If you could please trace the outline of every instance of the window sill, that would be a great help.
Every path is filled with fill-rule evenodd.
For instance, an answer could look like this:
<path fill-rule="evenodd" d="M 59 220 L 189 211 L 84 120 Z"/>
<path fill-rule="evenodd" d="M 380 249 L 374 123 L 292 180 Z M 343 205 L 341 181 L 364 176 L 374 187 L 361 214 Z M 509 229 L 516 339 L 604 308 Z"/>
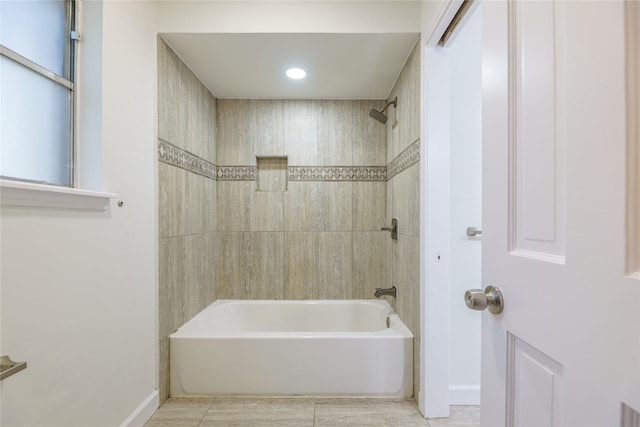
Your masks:
<path fill-rule="evenodd" d="M 27 206 L 59 208 L 93 210 L 104 211 L 109 207 L 110 199 L 118 197 L 117 194 L 71 188 L 15 181 L 5 180 L 0 180 L 0 204 L 3 206 Z"/>

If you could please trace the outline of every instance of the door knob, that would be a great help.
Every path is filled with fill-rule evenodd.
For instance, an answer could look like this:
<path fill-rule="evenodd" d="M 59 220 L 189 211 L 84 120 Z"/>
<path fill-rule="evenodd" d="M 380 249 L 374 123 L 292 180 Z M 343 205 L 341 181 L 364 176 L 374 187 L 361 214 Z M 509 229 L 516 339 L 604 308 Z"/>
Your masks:
<path fill-rule="evenodd" d="M 466 305 L 469 309 L 482 311 L 482 310 L 487 309 L 494 314 L 500 314 L 503 310 L 503 298 L 499 289 L 494 286 L 488 286 L 484 291 L 480 289 L 472 289 L 465 292 L 465 301 Z"/>
<path fill-rule="evenodd" d="M 476 237 L 482 235 L 482 231 L 474 227 L 467 227 L 466 231 L 466 235 L 470 237 Z"/>

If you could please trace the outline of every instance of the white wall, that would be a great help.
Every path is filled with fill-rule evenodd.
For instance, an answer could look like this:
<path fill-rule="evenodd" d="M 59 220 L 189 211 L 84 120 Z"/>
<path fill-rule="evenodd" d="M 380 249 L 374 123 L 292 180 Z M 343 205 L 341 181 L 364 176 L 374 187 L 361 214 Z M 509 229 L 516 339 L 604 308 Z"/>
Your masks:
<path fill-rule="evenodd" d="M 318 32 L 339 33 L 367 33 L 420 32 L 421 6 L 420 1 L 316 1 L 222 1 L 174 0 L 159 2 L 158 17 L 158 31 L 162 32 L 263 33 L 287 33 L 291 32 L 310 33 Z"/>
<path fill-rule="evenodd" d="M 449 47 L 451 112 L 450 175 L 450 297 L 450 360 L 449 364 L 450 404 L 459 405 L 480 404 L 480 313 L 466 309 L 463 298 L 465 291 L 472 288 L 483 288 L 481 281 L 481 237 L 471 238 L 466 235 L 466 228 L 471 225 L 481 230 L 482 176 L 482 52 L 481 9 L 477 8 L 466 22 Z"/>
<path fill-rule="evenodd" d="M 449 76 L 447 51 L 434 47 L 448 24 L 447 16 L 453 14 L 448 1 L 434 1 L 421 1 L 421 42 L 423 46 L 421 70 L 421 158 L 420 189 L 420 229 L 426 231 L 421 235 L 420 248 L 420 329 L 421 339 L 420 382 L 422 387 L 416 399 L 421 413 L 426 417 L 445 417 L 449 416 L 448 391 L 448 370 L 442 368 L 448 364 L 448 344 L 449 340 L 448 323 L 448 287 L 449 267 L 448 255 L 449 187 L 438 184 L 447 181 L 449 170 L 449 107 L 448 86 Z"/>
<path fill-rule="evenodd" d="M 463 301 L 464 291 L 474 286 L 481 287 L 477 282 L 463 284 L 464 278 L 456 277 L 459 269 L 452 246 L 464 241 L 466 227 L 467 218 L 460 219 L 450 210 L 457 208 L 462 195 L 451 195 L 451 173 L 459 174 L 459 169 L 464 166 L 455 158 L 464 147 L 451 147 L 450 140 L 454 138 L 465 140 L 466 134 L 460 132 L 461 119 L 452 116 L 457 109 L 456 105 L 465 102 L 461 97 L 468 88 L 460 87 L 456 94 L 452 93 L 452 84 L 461 78 L 460 72 L 471 71 L 460 67 L 460 62 L 464 63 L 464 48 L 455 54 L 448 48 L 442 48 L 436 45 L 462 2 L 462 0 L 422 1 L 421 35 L 425 45 L 423 58 L 422 131 L 422 147 L 426 168 L 422 174 L 421 220 L 422 228 L 427 230 L 421 243 L 422 262 L 421 277 L 423 356 L 421 371 L 425 388 L 418 401 L 421 412 L 428 417 L 448 417 L 450 403 L 478 403 L 479 380 L 471 375 L 479 376 L 479 369 L 475 368 L 480 352 L 465 354 L 464 339 L 474 342 L 477 326 L 465 331 L 467 324 L 464 320 L 475 314 L 467 311 Z M 465 223 L 460 237 L 457 222 Z M 465 184 L 456 177 L 454 188 Z M 459 236 L 453 241 L 451 233 L 453 228 Z M 452 287 L 452 275 L 459 284 Z M 469 368 L 460 366 L 470 360 Z M 473 167 L 480 167 L 480 156 L 477 163 Z M 457 66 L 457 70 L 452 70 L 453 63 Z M 471 135 L 474 130 L 464 130 Z"/>
<path fill-rule="evenodd" d="M 101 154 L 89 156 L 101 159 L 103 191 L 118 193 L 125 206 L 118 208 L 114 199 L 107 212 L 3 206 L 1 216 L 1 274 L 2 298 L 0 351 L 28 364 L 28 369 L 0 383 L 2 410 L 0 422 L 3 426 L 78 426 L 119 425 L 154 392 L 156 385 L 156 286 L 155 145 L 156 5 L 151 2 L 105 2 L 101 8 L 96 3 L 84 11 L 103 15 L 102 80 L 88 73 L 83 74 L 85 88 L 99 96 L 101 83 L 102 100 L 92 111 L 102 111 L 101 117 L 94 117 L 94 138 L 102 145 Z M 87 42 L 96 36 L 89 25 L 80 28 Z M 91 128 L 84 127 L 82 133 L 91 134 Z M 92 61 L 101 61 L 98 53 Z"/>

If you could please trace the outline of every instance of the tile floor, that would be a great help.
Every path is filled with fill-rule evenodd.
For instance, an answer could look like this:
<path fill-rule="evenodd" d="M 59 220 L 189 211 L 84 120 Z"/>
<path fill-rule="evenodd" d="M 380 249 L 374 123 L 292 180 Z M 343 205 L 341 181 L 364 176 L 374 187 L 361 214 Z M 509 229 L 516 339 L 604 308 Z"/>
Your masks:
<path fill-rule="evenodd" d="M 425 420 L 419 413 L 414 400 L 398 399 L 364 398 L 314 398 L 310 397 L 288 398 L 267 397 L 262 398 L 226 397 L 203 397 L 201 398 L 171 398 L 162 405 L 144 427 L 167 427 L 172 426 L 189 427 L 238 426 L 247 427 L 286 426 L 305 427 L 367 427 L 371 426 L 406 427 L 420 426 L 435 427 L 477 427 L 479 423 L 479 406 L 455 406 L 451 408 L 451 416 L 447 418 Z"/>

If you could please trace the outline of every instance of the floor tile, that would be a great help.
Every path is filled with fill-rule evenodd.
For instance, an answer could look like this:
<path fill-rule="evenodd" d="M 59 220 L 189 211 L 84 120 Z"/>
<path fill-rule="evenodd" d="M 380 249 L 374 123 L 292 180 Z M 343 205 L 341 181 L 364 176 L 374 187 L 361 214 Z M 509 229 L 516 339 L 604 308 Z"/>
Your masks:
<path fill-rule="evenodd" d="M 318 399 L 316 403 L 315 418 L 315 427 L 340 427 L 344 426 L 355 427 L 371 426 L 380 427 L 386 426 L 393 427 L 401 426 L 405 427 L 428 426 L 427 422 L 419 413 L 414 401 L 402 399 Z"/>
<path fill-rule="evenodd" d="M 144 427 L 170 427 L 174 426 L 187 427 L 198 427 L 205 416 L 211 404 L 212 398 L 169 398 L 154 414 Z"/>
<path fill-rule="evenodd" d="M 450 416 L 447 418 L 433 418 L 428 420 L 430 427 L 478 427 L 480 422 L 480 406 L 450 406 Z"/>
<path fill-rule="evenodd" d="M 452 417 L 448 419 L 438 419 L 427 422 L 420 414 L 414 401 L 409 399 L 363 398 L 320 398 L 294 397 L 290 398 L 268 397 L 255 398 L 241 397 L 213 397 L 209 398 L 171 398 L 163 404 L 144 427 L 168 427 L 177 426 L 186 427 L 217 426 L 232 427 L 236 426 L 249 427 L 293 426 L 298 427 L 399 427 L 429 426 L 436 427 L 467 427 L 476 425 L 465 423 L 475 416 L 473 408 L 452 408 Z"/>
<path fill-rule="evenodd" d="M 314 414 L 314 399 L 310 398 L 214 398 L 210 407 L 200 426 L 213 427 L 230 427 L 241 426 L 245 427 L 289 426 L 312 427 Z"/>

